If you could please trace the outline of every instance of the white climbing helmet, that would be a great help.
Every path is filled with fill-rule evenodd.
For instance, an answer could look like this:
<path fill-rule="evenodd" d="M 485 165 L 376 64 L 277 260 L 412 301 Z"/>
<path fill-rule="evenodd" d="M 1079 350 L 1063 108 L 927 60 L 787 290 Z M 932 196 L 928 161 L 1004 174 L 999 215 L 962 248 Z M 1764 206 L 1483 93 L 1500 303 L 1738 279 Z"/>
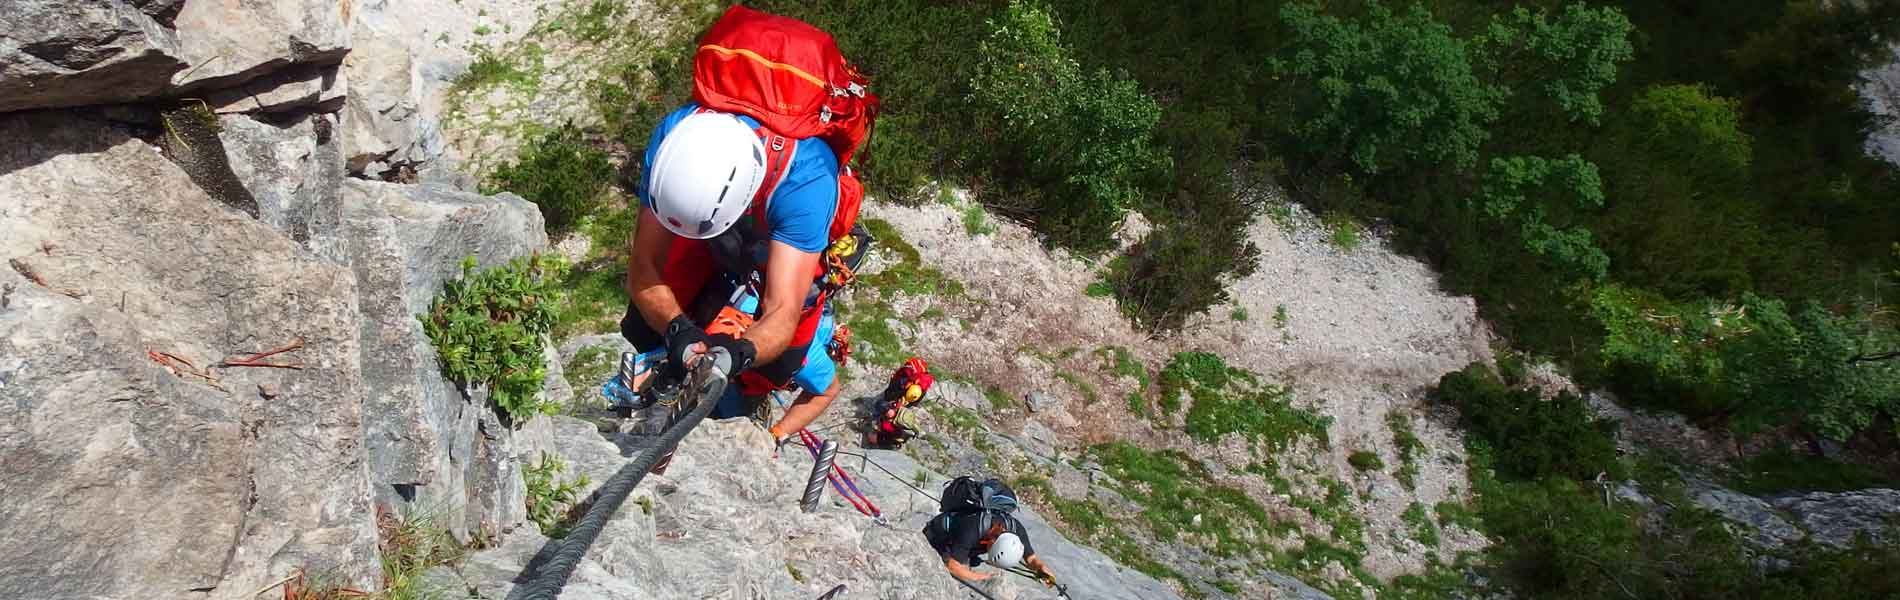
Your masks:
<path fill-rule="evenodd" d="M 702 112 L 686 116 L 668 134 L 660 145 L 653 163 L 648 190 L 653 209 L 663 225 L 675 234 L 692 239 L 707 239 L 725 232 L 745 214 L 766 173 L 765 149 L 753 129 L 729 113 Z"/>
<path fill-rule="evenodd" d="M 1020 538 L 1014 533 L 1004 532 L 990 545 L 987 561 L 1004 569 L 1013 569 L 1019 567 L 1022 563 L 1024 548 Z"/>

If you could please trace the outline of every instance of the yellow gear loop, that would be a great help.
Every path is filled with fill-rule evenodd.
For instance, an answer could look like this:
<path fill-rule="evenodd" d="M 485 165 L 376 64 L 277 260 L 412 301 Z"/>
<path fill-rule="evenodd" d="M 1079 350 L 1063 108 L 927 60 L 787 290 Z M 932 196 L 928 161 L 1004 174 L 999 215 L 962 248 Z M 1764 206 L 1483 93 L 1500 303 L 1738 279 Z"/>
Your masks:
<path fill-rule="evenodd" d="M 853 235 L 846 235 L 834 242 L 831 246 L 830 253 L 840 257 L 849 256 L 855 253 L 857 249 L 857 237 Z"/>
<path fill-rule="evenodd" d="M 826 270 L 825 279 L 827 284 L 835 288 L 841 288 L 850 284 L 855 280 L 855 274 L 845 263 L 845 257 L 850 256 L 856 252 L 858 243 L 856 236 L 845 236 L 834 242 L 825 254 Z"/>

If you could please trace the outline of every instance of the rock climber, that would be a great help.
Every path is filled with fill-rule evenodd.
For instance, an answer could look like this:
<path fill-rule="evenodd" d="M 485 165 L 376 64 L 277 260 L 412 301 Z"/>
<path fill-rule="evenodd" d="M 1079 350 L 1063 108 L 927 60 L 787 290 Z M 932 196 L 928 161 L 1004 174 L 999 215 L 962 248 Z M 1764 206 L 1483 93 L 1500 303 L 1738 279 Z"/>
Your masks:
<path fill-rule="evenodd" d="M 620 329 L 642 358 L 664 356 L 662 379 L 678 380 L 699 355 L 720 347 L 732 355 L 731 375 L 750 402 L 760 403 L 770 391 L 796 386 L 802 392 L 769 431 L 781 445 L 819 416 L 837 395 L 836 364 L 827 351 L 835 326 L 826 298 L 851 279 L 848 263 L 860 257 L 869 240 L 854 226 L 863 188 L 845 165 L 862 142 L 878 101 L 862 89 L 863 80 L 840 56 L 831 37 L 803 22 L 734 6 L 705 35 L 695 56 L 694 101 L 665 116 L 651 135 L 643 159 L 638 220 L 629 247 L 627 285 L 630 301 Z M 796 104 L 808 113 L 790 114 L 783 109 Z M 628 380 L 630 389 L 642 389 L 640 381 Z"/>
<path fill-rule="evenodd" d="M 895 370 L 881 395 L 880 400 L 892 400 L 902 397 L 908 397 L 906 404 L 913 405 L 921 401 L 923 395 L 927 393 L 934 383 L 934 377 L 930 374 L 927 363 L 919 357 L 911 357 Z"/>
<path fill-rule="evenodd" d="M 775 189 L 766 195 L 763 285 L 757 285 L 759 316 L 740 335 L 707 333 L 704 325 L 712 319 L 687 314 L 693 303 L 715 302 L 712 313 L 724 308 L 725 294 L 701 291 L 734 291 L 750 273 L 735 274 L 729 257 L 714 257 L 713 244 L 721 244 L 720 252 L 751 251 L 744 239 L 708 241 L 734 231 L 764 178 L 755 121 L 741 115 L 704 111 L 690 104 L 665 117 L 651 138 L 645 160 L 647 178 L 639 193 L 642 204 L 629 258 L 628 289 L 632 301 L 621 323 L 622 334 L 641 354 L 664 348 L 670 364 L 684 369 L 690 358 L 713 347 L 725 348 L 733 358 L 733 375 L 751 371 L 775 387 L 794 381 L 804 392 L 769 430 L 779 442 L 805 427 L 829 406 L 837 392 L 834 364 L 823 350 L 830 337 L 795 340 L 827 239 L 836 194 L 837 160 L 823 143 L 803 144 Z M 724 279 L 705 289 L 716 275 Z"/>
<path fill-rule="evenodd" d="M 1012 491 L 998 479 L 980 481 L 966 475 L 947 483 L 941 500 L 940 513 L 925 525 L 923 533 L 931 546 L 944 561 L 944 566 L 951 575 L 968 582 L 985 581 L 995 576 L 973 570 L 987 562 L 1005 570 L 1017 570 L 1026 565 L 1045 585 L 1056 586 L 1055 575 L 1034 551 L 1024 525 L 1012 515 L 1017 502 Z"/>
<path fill-rule="evenodd" d="M 920 432 L 915 414 L 910 409 L 921 403 L 935 380 L 928 371 L 927 363 L 920 358 L 912 357 L 896 370 L 872 410 L 871 429 L 866 434 L 865 443 L 866 447 L 885 448 L 898 448 Z"/>

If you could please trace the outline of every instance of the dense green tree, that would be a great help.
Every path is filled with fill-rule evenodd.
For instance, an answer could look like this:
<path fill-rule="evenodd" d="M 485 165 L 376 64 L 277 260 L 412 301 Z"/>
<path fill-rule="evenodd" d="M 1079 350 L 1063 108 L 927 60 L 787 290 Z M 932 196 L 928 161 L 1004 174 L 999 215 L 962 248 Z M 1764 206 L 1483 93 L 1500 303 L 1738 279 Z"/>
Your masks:
<path fill-rule="evenodd" d="M 1684 411 L 1697 416 L 1716 416 L 1745 430 L 1800 422 L 1813 431 L 1839 440 L 1866 430 L 1882 416 L 1900 416 L 1900 368 L 1888 361 L 1864 360 L 1870 338 L 1855 318 L 1841 318 L 1810 302 L 1791 312 L 1783 302 L 1746 293 L 1738 303 L 1704 301 L 1675 304 L 1652 294 L 1613 285 L 1599 289 L 1592 302 L 1592 313 L 1607 331 L 1602 350 L 1603 361 L 1618 374 L 1619 387 L 1630 399 Z"/>
<path fill-rule="evenodd" d="M 1568 4 L 1554 17 L 1541 10 L 1517 7 L 1507 14 L 1496 15 L 1475 42 L 1487 65 L 1494 71 L 1499 81 L 1513 89 L 1515 102 L 1528 105 L 1530 98 L 1541 97 L 1553 103 L 1568 119 L 1597 125 L 1604 109 L 1598 93 L 1616 80 L 1619 66 L 1635 56 L 1630 37 L 1634 27 L 1621 12 L 1613 8 L 1591 8 L 1581 4 Z"/>
<path fill-rule="evenodd" d="M 1712 95 L 1707 87 L 1694 84 L 1647 87 L 1631 100 L 1626 114 L 1608 126 L 1604 143 L 1593 150 L 1592 157 L 1603 169 L 1608 210 L 1598 228 L 1623 280 L 1679 297 L 1732 296 L 1753 288 L 1755 270 L 1750 262 L 1768 253 L 1771 232 L 1763 227 L 1762 206 L 1749 197 L 1746 182 L 1753 141 L 1741 128 L 1740 102 Z"/>
<path fill-rule="evenodd" d="M 1609 258 L 1593 243 L 1591 231 L 1579 226 L 1552 225 L 1552 209 L 1594 209 L 1603 206 L 1604 197 L 1596 166 L 1575 154 L 1557 159 L 1523 156 L 1493 159 L 1477 199 L 1485 214 L 1493 220 L 1515 225 L 1527 250 L 1550 261 L 1564 271 L 1589 279 L 1600 279 L 1608 272 Z"/>
<path fill-rule="evenodd" d="M 1349 19 L 1328 15 L 1317 4 L 1295 3 L 1282 8 L 1281 16 L 1290 34 L 1286 50 L 1269 62 L 1275 76 L 1286 79 L 1295 110 L 1290 128 L 1302 154 L 1322 162 L 1347 161 L 1360 172 L 1372 174 L 1410 168 L 1426 168 L 1445 163 L 1465 168 L 1476 163 L 1479 147 L 1487 138 L 1487 125 L 1495 119 L 1506 94 L 1503 88 L 1480 79 L 1467 43 L 1418 4 L 1397 13 L 1373 2 L 1362 17 Z"/>
<path fill-rule="evenodd" d="M 1546 401 L 1534 388 L 1507 386 L 1486 365 L 1476 363 L 1442 377 L 1437 388 L 1437 399 L 1458 408 L 1462 423 L 1470 433 L 1493 447 L 1507 450 L 1492 457 L 1495 467 L 1502 476 L 1526 480 L 1549 476 L 1575 480 L 1590 479 L 1603 472 L 1618 472 L 1617 452 L 1610 433 L 1614 423 L 1591 418 L 1579 397 L 1566 392 Z"/>
<path fill-rule="evenodd" d="M 1000 18 L 991 22 L 992 34 L 979 48 L 976 72 L 971 82 L 973 100 L 1003 117 L 1002 139 L 1013 146 L 1011 154 L 1025 163 L 1026 174 L 1033 181 L 1054 184 L 1024 196 L 1034 203 L 1014 207 L 1036 221 L 1056 243 L 1085 251 L 1100 251 L 1113 243 L 1110 236 L 1123 214 L 1143 196 L 1142 181 L 1150 171 L 1167 168 L 1166 156 L 1152 145 L 1152 132 L 1161 115 L 1160 106 L 1134 83 L 1102 69 L 1087 74 L 1062 43 L 1055 17 L 1037 5 L 1020 1 L 1011 3 Z"/>

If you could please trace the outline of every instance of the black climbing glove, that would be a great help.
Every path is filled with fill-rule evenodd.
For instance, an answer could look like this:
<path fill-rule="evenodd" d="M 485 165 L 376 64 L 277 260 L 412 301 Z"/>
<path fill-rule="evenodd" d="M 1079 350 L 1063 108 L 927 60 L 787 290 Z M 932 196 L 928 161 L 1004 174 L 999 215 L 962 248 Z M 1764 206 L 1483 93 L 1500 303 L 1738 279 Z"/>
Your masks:
<path fill-rule="evenodd" d="M 756 358 L 757 352 L 755 344 L 749 340 L 721 333 L 710 337 L 707 342 L 709 347 L 725 348 L 730 355 L 732 363 L 728 376 L 734 376 L 745 371 L 752 365 Z"/>
<path fill-rule="evenodd" d="M 675 373 L 685 373 L 689 349 L 696 343 L 705 343 L 710 350 L 711 345 L 704 331 L 685 314 L 676 317 L 668 323 L 664 336 L 669 358 Z"/>

